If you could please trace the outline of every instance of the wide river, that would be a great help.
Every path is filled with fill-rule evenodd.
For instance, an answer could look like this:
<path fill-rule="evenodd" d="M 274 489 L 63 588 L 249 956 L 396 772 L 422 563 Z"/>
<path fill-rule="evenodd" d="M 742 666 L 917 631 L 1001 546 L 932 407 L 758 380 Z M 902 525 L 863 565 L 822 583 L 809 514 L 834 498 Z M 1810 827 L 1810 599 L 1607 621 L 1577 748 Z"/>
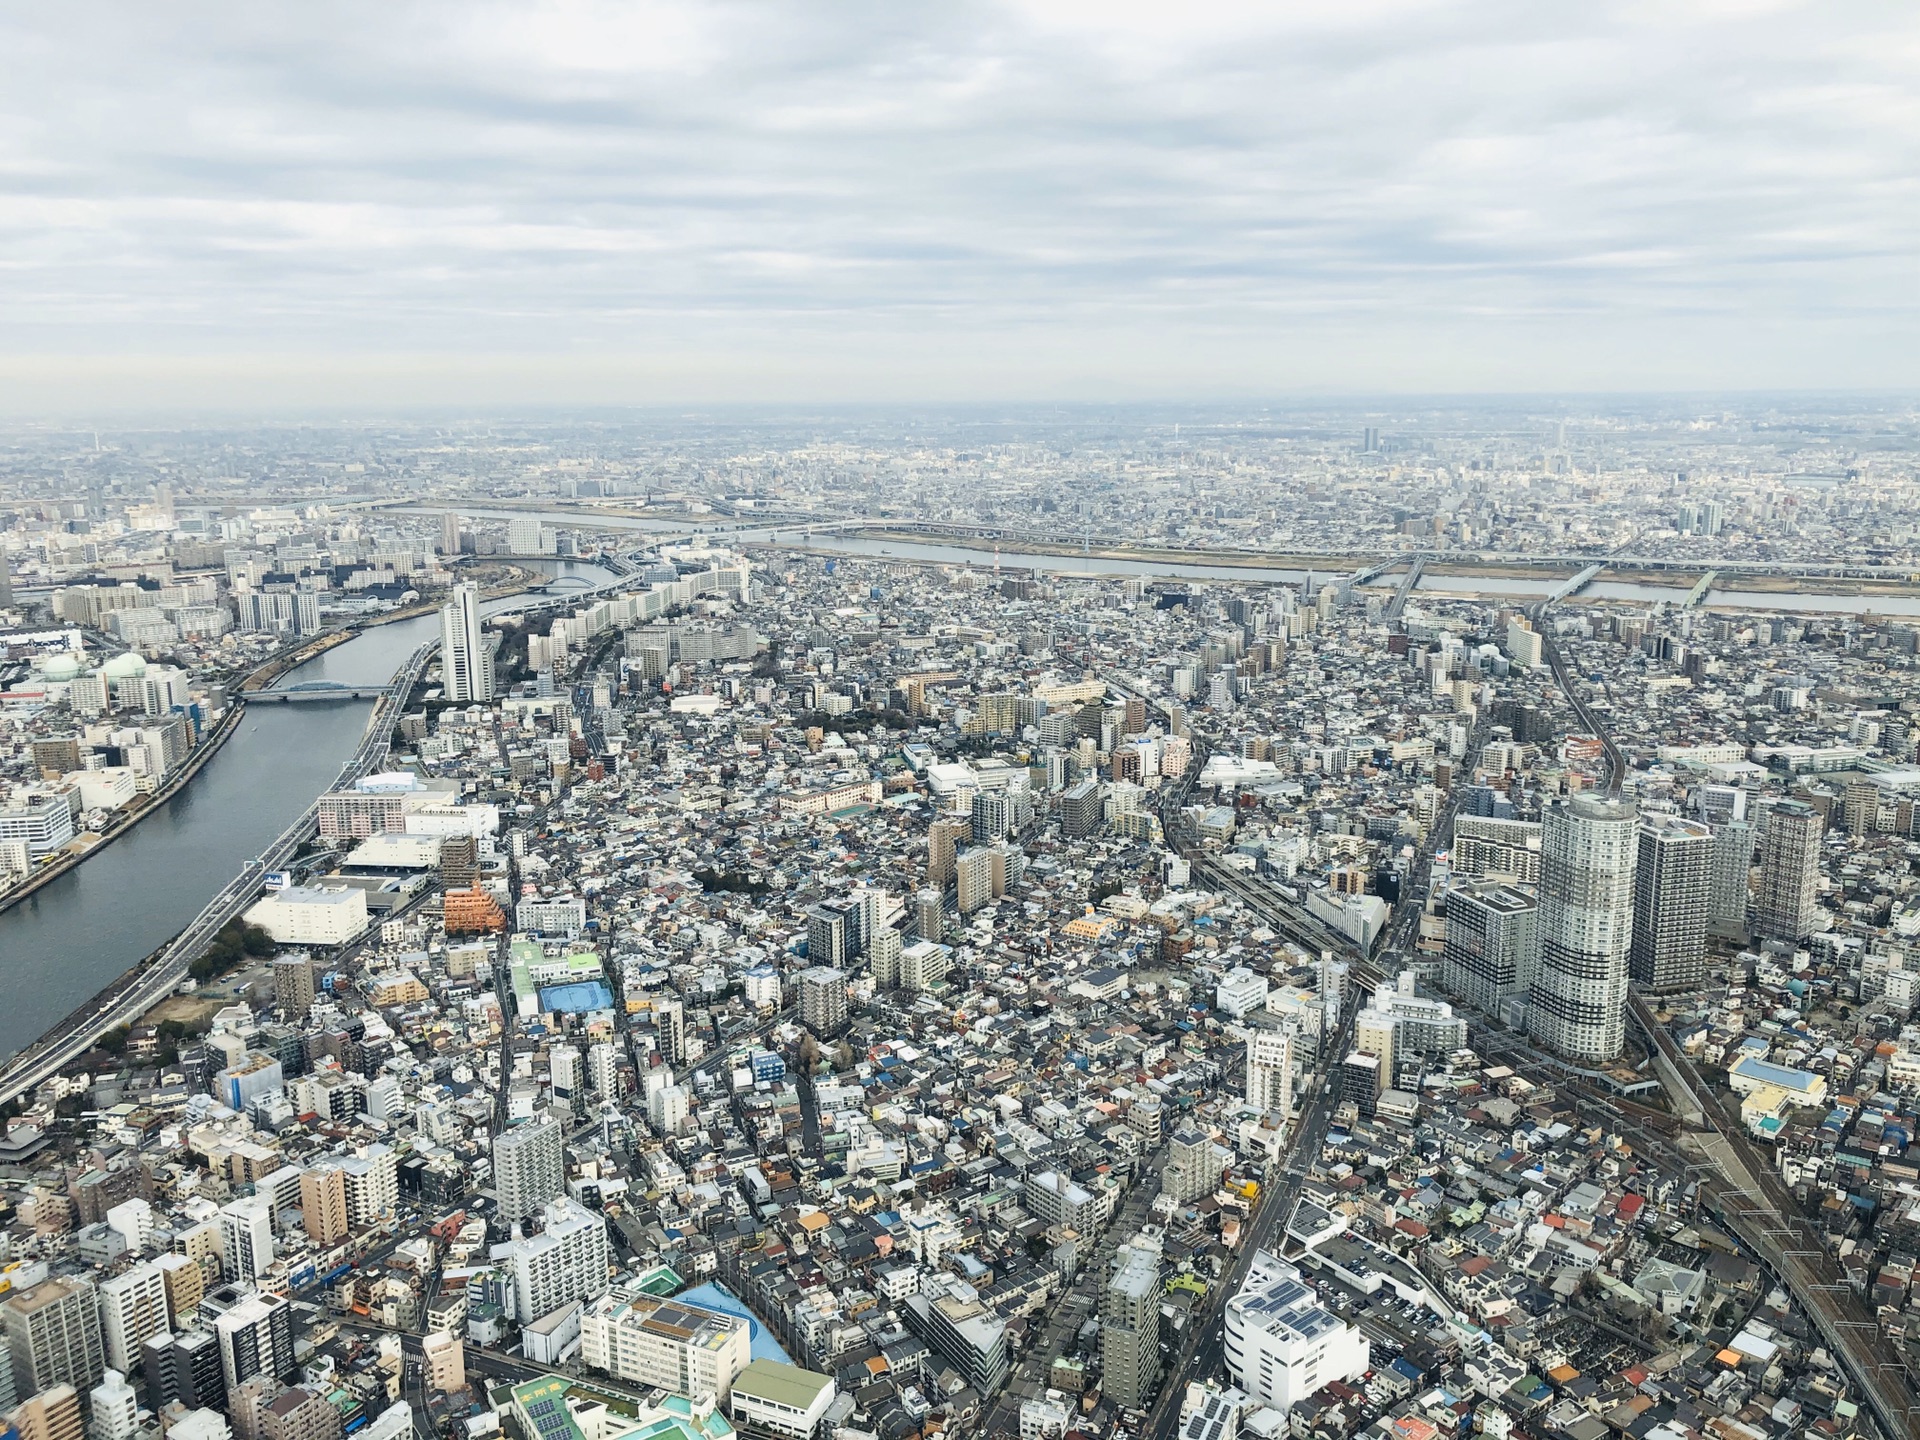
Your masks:
<path fill-rule="evenodd" d="M 596 516 L 578 511 L 537 512 L 537 518 L 552 526 L 594 533 L 628 530 L 650 534 L 656 540 L 684 539 L 697 530 L 718 545 L 783 539 L 822 552 L 867 558 L 963 565 L 991 564 L 995 553 L 989 548 L 829 534 L 802 536 L 797 525 L 740 527 L 732 522 L 702 526 L 669 519 Z M 1061 574 L 1121 575 L 1266 584 L 1297 583 L 1306 578 L 1306 571 L 1197 561 L 1147 561 L 1022 552 L 1009 546 L 998 554 L 1003 567 Z M 1757 610 L 1778 613 L 1872 614 L 1889 617 L 1920 617 L 1920 595 L 1876 596 L 1713 589 L 1704 608 L 1719 611 Z M 1435 598 L 1541 599 L 1564 578 L 1558 574 L 1524 577 L 1426 574 L 1416 589 Z M 1580 599 L 1678 605 L 1685 600 L 1693 584 L 1692 576 L 1670 587 L 1595 579 L 1580 594 Z M 489 519 L 536 518 L 536 512 L 465 506 L 461 515 Z M 1375 585 L 1390 591 L 1397 578 L 1390 573 Z M 1338 578 L 1345 570 L 1315 571 L 1319 578 Z M 425 512 L 435 507 L 400 507 Z"/>
<path fill-rule="evenodd" d="M 256 706 L 244 718 L 239 729 L 183 789 L 124 836 L 0 916 L 0 975 L 8 1000 L 0 1010 L 0 1058 L 18 1052 L 182 929 L 249 859 L 256 856 L 329 785 L 362 739 L 372 702 L 340 702 Z M 438 633 L 436 614 L 371 628 L 289 673 L 287 680 L 379 684 L 388 681 L 417 645 Z M 603 581 L 608 573 L 591 564 L 557 560 L 542 567 Z M 519 602 L 512 597 L 488 603 L 487 611 L 513 609 Z"/>

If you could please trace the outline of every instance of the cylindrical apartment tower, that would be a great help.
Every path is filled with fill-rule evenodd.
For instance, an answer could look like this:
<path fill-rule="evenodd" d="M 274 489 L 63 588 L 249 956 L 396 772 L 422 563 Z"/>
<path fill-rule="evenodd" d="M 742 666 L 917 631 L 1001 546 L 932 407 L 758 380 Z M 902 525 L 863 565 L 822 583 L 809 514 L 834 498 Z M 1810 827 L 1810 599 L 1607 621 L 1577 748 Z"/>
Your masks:
<path fill-rule="evenodd" d="M 1528 1032 L 1548 1048 L 1571 1059 L 1600 1063 L 1618 1057 L 1624 1044 L 1637 846 L 1637 811 L 1633 803 L 1581 796 L 1544 812 L 1539 912 L 1540 964 L 1528 1005 Z"/>

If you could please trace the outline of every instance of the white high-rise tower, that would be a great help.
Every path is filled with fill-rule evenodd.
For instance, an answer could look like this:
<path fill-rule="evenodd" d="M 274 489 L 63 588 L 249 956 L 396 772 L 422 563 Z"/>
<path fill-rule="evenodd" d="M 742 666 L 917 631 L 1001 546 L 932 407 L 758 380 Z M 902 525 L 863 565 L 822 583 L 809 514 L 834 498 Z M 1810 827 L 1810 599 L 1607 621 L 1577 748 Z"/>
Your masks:
<path fill-rule="evenodd" d="M 1636 866 L 1638 817 L 1633 803 L 1580 795 L 1548 810 L 1543 818 L 1542 861 L 1538 929 L 1542 955 L 1527 1011 L 1529 1032 L 1549 1048 L 1570 1058 L 1602 1062 L 1616 1058 L 1623 1049 Z"/>
<path fill-rule="evenodd" d="M 491 700 L 494 694 L 491 656 L 482 633 L 477 588 L 472 582 L 463 582 L 453 588 L 450 600 L 441 610 L 443 687 L 448 700 L 464 703 Z"/>

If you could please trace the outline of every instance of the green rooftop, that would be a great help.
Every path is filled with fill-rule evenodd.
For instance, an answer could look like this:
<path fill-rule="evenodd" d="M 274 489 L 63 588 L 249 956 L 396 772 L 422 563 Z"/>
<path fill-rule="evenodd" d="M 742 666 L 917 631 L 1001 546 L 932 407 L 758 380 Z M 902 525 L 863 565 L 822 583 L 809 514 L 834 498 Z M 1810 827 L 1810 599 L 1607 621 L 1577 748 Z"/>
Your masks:
<path fill-rule="evenodd" d="M 833 1383 L 830 1377 L 789 1364 L 767 1359 L 757 1359 L 750 1362 L 733 1381 L 732 1390 L 735 1395 L 741 1394 L 804 1411 L 810 1407 L 822 1391 Z"/>

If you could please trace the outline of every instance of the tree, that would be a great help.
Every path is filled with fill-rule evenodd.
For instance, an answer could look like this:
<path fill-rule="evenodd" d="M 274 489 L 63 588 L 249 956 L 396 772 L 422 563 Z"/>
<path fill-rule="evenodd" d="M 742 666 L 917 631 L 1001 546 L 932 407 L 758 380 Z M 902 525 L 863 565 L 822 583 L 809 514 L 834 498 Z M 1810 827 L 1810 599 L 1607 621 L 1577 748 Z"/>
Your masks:
<path fill-rule="evenodd" d="M 261 926 L 248 924 L 237 917 L 221 927 L 205 951 L 190 964 L 189 973 L 195 980 L 206 981 L 228 973 L 244 960 L 269 958 L 276 953 L 277 947 L 270 934 Z"/>

